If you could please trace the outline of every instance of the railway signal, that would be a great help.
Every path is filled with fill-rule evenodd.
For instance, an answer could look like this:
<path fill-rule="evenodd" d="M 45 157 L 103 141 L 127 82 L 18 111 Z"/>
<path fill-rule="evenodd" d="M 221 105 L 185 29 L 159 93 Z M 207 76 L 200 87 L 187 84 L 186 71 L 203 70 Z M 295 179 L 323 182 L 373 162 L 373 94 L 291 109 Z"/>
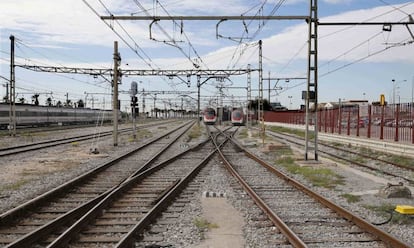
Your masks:
<path fill-rule="evenodd" d="M 133 81 L 132 83 L 131 81 L 130 97 L 131 95 L 131 108 L 133 124 L 133 138 L 135 141 L 136 137 L 136 113 L 138 113 L 138 109 L 136 108 L 138 100 L 138 99 L 136 96 L 136 95 L 138 91 L 138 86 L 137 82 Z"/>

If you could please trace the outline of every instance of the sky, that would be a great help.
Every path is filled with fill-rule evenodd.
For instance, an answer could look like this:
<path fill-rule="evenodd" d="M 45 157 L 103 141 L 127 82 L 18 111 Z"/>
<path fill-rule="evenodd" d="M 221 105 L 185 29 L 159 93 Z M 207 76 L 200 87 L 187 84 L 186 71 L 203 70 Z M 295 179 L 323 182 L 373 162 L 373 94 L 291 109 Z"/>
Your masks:
<path fill-rule="evenodd" d="M 304 20 L 236 21 L 177 21 L 159 21 L 151 26 L 151 21 L 144 20 L 102 21 L 99 16 L 117 15 L 136 16 L 180 16 L 235 16 L 246 15 L 309 16 L 309 0 L 147 0 L 59 0 L 2 0 L 0 11 L 0 97 L 6 96 L 6 83 L 10 76 L 10 35 L 16 36 L 15 61 L 17 65 L 31 65 L 86 68 L 113 68 L 114 41 L 118 41 L 121 58 L 121 69 L 194 69 L 194 62 L 202 69 L 246 69 L 249 63 L 256 70 L 259 66 L 259 40 L 263 41 L 263 77 L 272 79 L 263 81 L 264 97 L 268 99 L 270 83 L 270 102 L 279 102 L 290 109 L 297 109 L 303 102 L 301 96 L 306 87 L 306 80 L 292 78 L 304 78 L 307 74 L 307 44 L 308 26 Z M 318 29 L 318 102 L 334 102 L 350 100 L 378 101 L 382 93 L 388 102 L 412 102 L 414 82 L 414 23 L 409 25 L 393 25 L 390 31 L 384 31 L 382 25 L 334 26 L 320 25 Z M 16 66 L 16 87 L 17 99 L 23 97 L 30 103 L 32 94 L 40 93 L 40 104 L 44 104 L 47 97 L 63 102 L 67 98 L 76 103 L 81 98 L 88 106 L 110 108 L 110 78 L 96 77 L 86 75 L 34 72 Z M 414 1 L 394 0 L 318 0 L 318 17 L 320 23 L 357 22 L 408 22 L 414 11 Z M 183 91 L 178 95 L 157 95 L 156 107 L 161 108 L 170 104 L 189 108 L 196 105 L 193 99 L 197 97 L 196 77 L 187 78 L 147 77 L 122 77 L 120 88 L 121 110 L 128 110 L 130 96 L 128 92 L 132 81 L 138 82 L 138 91 Z M 223 86 L 223 104 L 237 107 L 246 101 L 247 75 L 233 76 L 222 82 L 211 79 L 201 86 L 202 106 L 217 104 L 219 88 Z M 255 71 L 251 76 L 253 97 L 258 95 L 259 74 Z M 145 97 L 147 109 L 153 105 L 153 94 Z M 143 99 L 139 96 L 140 105 Z"/>

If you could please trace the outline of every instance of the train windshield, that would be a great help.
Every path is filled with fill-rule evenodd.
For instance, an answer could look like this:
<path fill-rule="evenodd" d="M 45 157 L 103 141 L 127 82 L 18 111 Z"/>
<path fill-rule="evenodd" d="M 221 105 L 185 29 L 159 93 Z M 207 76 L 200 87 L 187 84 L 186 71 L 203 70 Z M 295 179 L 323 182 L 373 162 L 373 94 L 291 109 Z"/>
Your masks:
<path fill-rule="evenodd" d="M 215 110 L 213 109 L 208 109 L 205 111 L 205 115 L 208 116 L 215 116 Z"/>
<path fill-rule="evenodd" d="M 241 112 L 237 111 L 235 112 L 233 112 L 233 117 L 236 118 L 241 118 L 242 116 Z"/>

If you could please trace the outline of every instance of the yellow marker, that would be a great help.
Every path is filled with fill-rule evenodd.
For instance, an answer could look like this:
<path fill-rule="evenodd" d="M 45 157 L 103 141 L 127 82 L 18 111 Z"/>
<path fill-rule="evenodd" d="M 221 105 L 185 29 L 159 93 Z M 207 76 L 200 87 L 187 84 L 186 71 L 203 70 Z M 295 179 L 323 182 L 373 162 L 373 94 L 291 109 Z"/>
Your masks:
<path fill-rule="evenodd" d="M 404 205 L 397 205 L 395 211 L 400 213 L 403 214 L 414 214 L 414 206 Z"/>
<path fill-rule="evenodd" d="M 380 96 L 380 105 L 383 106 L 385 105 L 385 96 L 386 95 L 382 94 Z"/>

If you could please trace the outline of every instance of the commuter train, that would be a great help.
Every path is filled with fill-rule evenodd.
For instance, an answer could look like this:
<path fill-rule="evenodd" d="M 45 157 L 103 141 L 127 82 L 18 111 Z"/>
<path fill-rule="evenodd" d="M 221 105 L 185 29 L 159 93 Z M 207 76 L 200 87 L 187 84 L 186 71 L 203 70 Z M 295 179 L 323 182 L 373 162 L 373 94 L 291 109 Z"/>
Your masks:
<path fill-rule="evenodd" d="M 203 122 L 207 125 L 214 125 L 216 123 L 217 119 L 217 117 L 215 109 L 211 108 L 206 108 L 203 112 Z"/>
<path fill-rule="evenodd" d="M 61 125 L 82 124 L 94 123 L 98 121 L 107 122 L 113 120 L 112 110 L 104 110 L 84 108 L 72 108 L 49 106 L 39 106 L 27 104 L 15 104 L 16 127 L 31 126 L 33 127 L 38 126 Z M 10 105 L 6 103 L 0 103 L 0 129 L 7 129 L 10 121 Z M 121 120 L 121 114 L 119 110 L 118 120 Z"/>
<path fill-rule="evenodd" d="M 231 114 L 231 122 L 233 126 L 241 126 L 245 124 L 245 116 L 242 109 L 240 108 L 236 109 L 234 109 Z"/>

